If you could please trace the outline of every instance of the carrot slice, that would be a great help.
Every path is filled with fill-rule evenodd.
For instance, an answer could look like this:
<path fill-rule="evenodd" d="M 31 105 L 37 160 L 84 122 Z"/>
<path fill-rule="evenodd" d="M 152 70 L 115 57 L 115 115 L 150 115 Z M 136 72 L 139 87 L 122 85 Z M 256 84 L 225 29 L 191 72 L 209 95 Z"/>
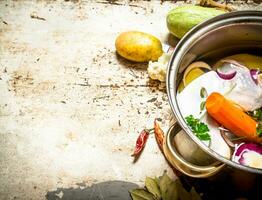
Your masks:
<path fill-rule="evenodd" d="M 238 107 L 228 100 L 225 97 L 218 93 L 214 92 L 215 93 L 210 94 L 207 99 L 206 102 L 206 107 L 208 114 L 218 122 L 237 136 L 241 137 L 245 137 L 247 140 L 255 142 L 260 143 L 262 142 L 262 138 L 260 138 L 256 131 L 257 123 L 257 122 L 244 112 Z"/>

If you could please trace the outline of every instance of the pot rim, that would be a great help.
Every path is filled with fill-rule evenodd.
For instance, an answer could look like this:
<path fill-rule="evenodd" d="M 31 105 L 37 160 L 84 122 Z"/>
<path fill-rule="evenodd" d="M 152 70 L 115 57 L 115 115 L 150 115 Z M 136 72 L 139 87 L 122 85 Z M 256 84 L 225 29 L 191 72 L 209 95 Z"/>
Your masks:
<path fill-rule="evenodd" d="M 169 103 L 174 114 L 178 122 L 182 128 L 197 145 L 205 152 L 214 158 L 232 167 L 253 173 L 262 174 L 262 169 L 254 168 L 242 165 L 225 158 L 214 151 L 207 146 L 198 139 L 193 133 L 187 125 L 180 111 L 177 101 L 176 97 L 177 91 L 176 86 L 178 70 L 181 63 L 183 57 L 192 46 L 197 39 L 213 29 L 213 28 L 225 25 L 229 25 L 231 23 L 253 23 L 258 22 L 262 23 L 262 11 L 237 11 L 229 13 L 223 14 L 208 20 L 196 26 L 187 33 L 179 42 L 176 46 L 171 56 L 171 58 L 168 64 L 167 71 L 166 84 Z"/>

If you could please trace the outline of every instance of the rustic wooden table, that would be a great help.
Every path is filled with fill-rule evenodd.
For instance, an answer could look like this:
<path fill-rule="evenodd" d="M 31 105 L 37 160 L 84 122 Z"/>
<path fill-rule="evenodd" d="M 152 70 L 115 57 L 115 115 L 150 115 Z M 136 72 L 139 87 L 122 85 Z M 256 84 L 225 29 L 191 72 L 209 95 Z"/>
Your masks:
<path fill-rule="evenodd" d="M 120 32 L 128 30 L 139 30 L 153 34 L 158 37 L 165 43 L 168 39 L 168 32 L 165 22 L 166 15 L 169 10 L 186 2 L 160 1 L 107 1 L 31 1 L 27 0 L 15 1 L 1 0 L 0 5 L 0 139 L 0 199 L 123 199 L 129 199 L 127 189 L 142 185 L 146 176 L 160 176 L 166 169 L 171 176 L 171 171 L 158 148 L 153 136 L 150 136 L 148 143 L 140 159 L 134 164 L 131 156 L 138 133 L 145 127 L 152 128 L 154 118 L 162 118 L 161 124 L 166 130 L 172 122 L 173 117 L 167 101 L 167 97 L 164 84 L 149 80 L 146 70 L 147 64 L 137 64 L 128 62 L 116 55 L 114 44 L 115 38 Z M 261 5 L 251 3 L 245 4 L 235 1 L 234 4 L 238 10 L 251 8 L 262 10 Z M 116 190 L 119 195 L 111 193 Z"/>

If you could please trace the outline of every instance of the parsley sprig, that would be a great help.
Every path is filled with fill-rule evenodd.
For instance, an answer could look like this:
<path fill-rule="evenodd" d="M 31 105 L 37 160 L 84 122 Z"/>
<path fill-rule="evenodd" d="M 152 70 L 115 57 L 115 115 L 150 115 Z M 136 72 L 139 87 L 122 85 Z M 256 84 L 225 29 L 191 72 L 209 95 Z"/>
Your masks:
<path fill-rule="evenodd" d="M 247 114 L 249 114 L 252 118 L 258 122 L 256 129 L 256 132 L 259 137 L 262 137 L 262 107 L 258 109 L 255 109 L 257 110 L 247 112 Z"/>
<path fill-rule="evenodd" d="M 190 115 L 185 118 L 188 125 L 191 129 L 194 134 L 201 140 L 207 141 L 211 140 L 211 138 L 208 132 L 209 132 L 209 128 L 208 127 L 205 123 L 201 122 L 200 121 L 200 120 L 193 117 L 193 115 Z"/>
<path fill-rule="evenodd" d="M 257 135 L 260 137 L 262 137 L 262 123 L 258 123 L 256 129 Z"/>

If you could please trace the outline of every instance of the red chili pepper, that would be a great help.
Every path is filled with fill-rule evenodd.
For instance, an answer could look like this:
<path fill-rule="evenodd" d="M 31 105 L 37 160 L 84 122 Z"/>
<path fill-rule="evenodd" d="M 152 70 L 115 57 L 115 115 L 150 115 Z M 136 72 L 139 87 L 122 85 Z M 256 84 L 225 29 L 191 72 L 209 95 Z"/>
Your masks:
<path fill-rule="evenodd" d="M 149 134 L 149 130 L 145 129 L 139 134 L 139 135 L 137 139 L 135 149 L 133 154 L 131 155 L 135 157 L 139 155 L 143 149 L 147 141 Z"/>
<path fill-rule="evenodd" d="M 157 122 L 157 120 L 155 120 L 154 123 L 154 129 L 155 137 L 157 141 L 159 147 L 162 152 L 163 150 L 164 134 L 164 133 L 163 131 Z"/>

